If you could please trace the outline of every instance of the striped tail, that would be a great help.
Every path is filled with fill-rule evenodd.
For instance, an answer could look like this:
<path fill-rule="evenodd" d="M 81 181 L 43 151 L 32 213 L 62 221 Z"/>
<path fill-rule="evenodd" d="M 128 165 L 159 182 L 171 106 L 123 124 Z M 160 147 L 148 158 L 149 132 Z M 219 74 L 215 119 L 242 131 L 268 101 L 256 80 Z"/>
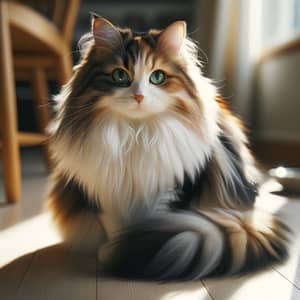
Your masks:
<path fill-rule="evenodd" d="M 103 268 L 110 274 L 118 277 L 164 281 L 175 280 L 196 280 L 204 277 L 228 274 L 230 275 L 239 274 L 259 269 L 269 264 L 283 261 L 287 256 L 287 244 L 289 232 L 288 228 L 272 215 L 264 214 L 255 211 L 240 212 L 232 210 L 223 210 L 219 209 L 198 213 L 185 212 L 163 213 L 148 218 L 129 227 L 119 238 L 100 249 L 100 260 L 103 264 Z"/>

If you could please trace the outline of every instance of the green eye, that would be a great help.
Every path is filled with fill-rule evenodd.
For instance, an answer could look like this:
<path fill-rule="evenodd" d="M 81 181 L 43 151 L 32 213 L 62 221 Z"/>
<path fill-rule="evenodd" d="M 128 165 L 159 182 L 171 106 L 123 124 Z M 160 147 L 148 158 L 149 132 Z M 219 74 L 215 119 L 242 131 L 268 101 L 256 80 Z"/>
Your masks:
<path fill-rule="evenodd" d="M 153 74 L 151 74 L 149 79 L 150 83 L 154 84 L 155 85 L 159 85 L 163 83 L 164 81 L 165 83 L 166 78 L 166 74 L 161 70 L 157 70 L 153 72 L 151 73 Z"/>
<path fill-rule="evenodd" d="M 112 78 L 114 82 L 121 86 L 129 86 L 130 84 L 130 79 L 128 73 L 122 69 L 118 68 L 112 72 Z"/>

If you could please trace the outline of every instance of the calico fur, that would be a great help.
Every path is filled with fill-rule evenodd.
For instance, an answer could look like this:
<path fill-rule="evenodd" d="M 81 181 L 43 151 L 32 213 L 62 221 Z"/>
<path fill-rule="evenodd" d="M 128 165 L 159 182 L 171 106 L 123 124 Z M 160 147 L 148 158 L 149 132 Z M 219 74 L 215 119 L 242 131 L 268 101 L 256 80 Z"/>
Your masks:
<path fill-rule="evenodd" d="M 136 34 L 129 29 L 119 29 L 103 18 L 94 17 L 92 24 L 92 33 L 84 37 L 81 43 L 82 58 L 72 78 L 57 97 L 57 118 L 50 128 L 52 155 L 56 163 L 48 202 L 54 218 L 66 241 L 90 251 L 98 250 L 100 263 L 104 270 L 116 276 L 157 280 L 177 280 L 198 279 L 209 276 L 228 274 L 240 274 L 285 259 L 287 254 L 288 229 L 275 216 L 259 212 L 254 206 L 258 191 L 260 176 L 248 146 L 241 122 L 230 113 L 211 81 L 202 75 L 195 44 L 185 36 L 185 24 L 177 21 L 162 31 L 152 30 L 143 34 Z M 130 85 L 125 87 L 116 86 L 110 75 L 116 67 L 127 71 L 131 79 Z M 164 71 L 168 78 L 160 87 L 149 84 L 149 74 L 156 69 Z M 132 95 L 142 93 L 144 97 L 142 104 L 137 104 Z"/>

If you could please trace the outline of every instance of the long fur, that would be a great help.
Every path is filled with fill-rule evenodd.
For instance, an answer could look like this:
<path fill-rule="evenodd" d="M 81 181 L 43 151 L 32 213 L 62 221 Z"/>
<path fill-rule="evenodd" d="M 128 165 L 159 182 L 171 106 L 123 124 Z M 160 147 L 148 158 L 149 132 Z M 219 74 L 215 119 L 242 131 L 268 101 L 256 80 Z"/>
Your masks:
<path fill-rule="evenodd" d="M 260 213 L 254 207 L 259 185 L 260 173 L 247 146 L 247 140 L 241 124 L 228 110 L 209 79 L 202 75 L 195 45 L 191 40 L 184 38 L 180 54 L 176 56 L 158 51 L 168 46 L 160 43 L 168 43 L 167 31 L 150 31 L 141 36 L 135 36 L 131 30 L 118 29 L 102 18 L 98 26 L 93 25 L 93 34 L 85 37 L 81 64 L 77 67 L 74 76 L 57 97 L 57 118 L 51 127 L 51 148 L 56 165 L 49 196 L 49 206 L 66 240 L 89 250 L 99 249 L 99 260 L 104 270 L 117 276 L 161 280 L 198 279 L 208 276 L 226 274 L 238 274 L 259 268 L 273 262 L 282 261 L 287 255 L 288 229 L 274 216 Z M 106 74 L 123 60 L 123 65 L 135 75 L 132 86 L 126 88 L 115 88 Z M 161 87 L 149 86 L 147 68 L 157 64 L 156 69 L 165 69 L 170 75 L 170 82 Z M 136 104 L 132 98 L 132 90 L 138 84 L 142 86 L 145 95 L 143 109 L 136 111 Z M 105 30 L 109 30 L 113 43 L 105 38 Z M 84 240 L 85 232 L 93 233 Z M 95 31 L 101 25 L 101 31 Z"/>

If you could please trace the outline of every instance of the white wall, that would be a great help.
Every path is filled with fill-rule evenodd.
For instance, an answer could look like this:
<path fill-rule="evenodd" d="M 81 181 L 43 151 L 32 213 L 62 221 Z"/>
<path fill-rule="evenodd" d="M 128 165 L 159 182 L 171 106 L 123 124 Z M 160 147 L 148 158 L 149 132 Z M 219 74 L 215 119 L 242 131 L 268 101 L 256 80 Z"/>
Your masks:
<path fill-rule="evenodd" d="M 283 55 L 279 55 L 263 62 L 259 68 L 257 93 L 256 106 L 254 118 L 255 124 L 255 134 L 257 138 L 266 140 L 285 141 L 296 141 L 300 142 L 300 48 L 299 51 Z"/>

